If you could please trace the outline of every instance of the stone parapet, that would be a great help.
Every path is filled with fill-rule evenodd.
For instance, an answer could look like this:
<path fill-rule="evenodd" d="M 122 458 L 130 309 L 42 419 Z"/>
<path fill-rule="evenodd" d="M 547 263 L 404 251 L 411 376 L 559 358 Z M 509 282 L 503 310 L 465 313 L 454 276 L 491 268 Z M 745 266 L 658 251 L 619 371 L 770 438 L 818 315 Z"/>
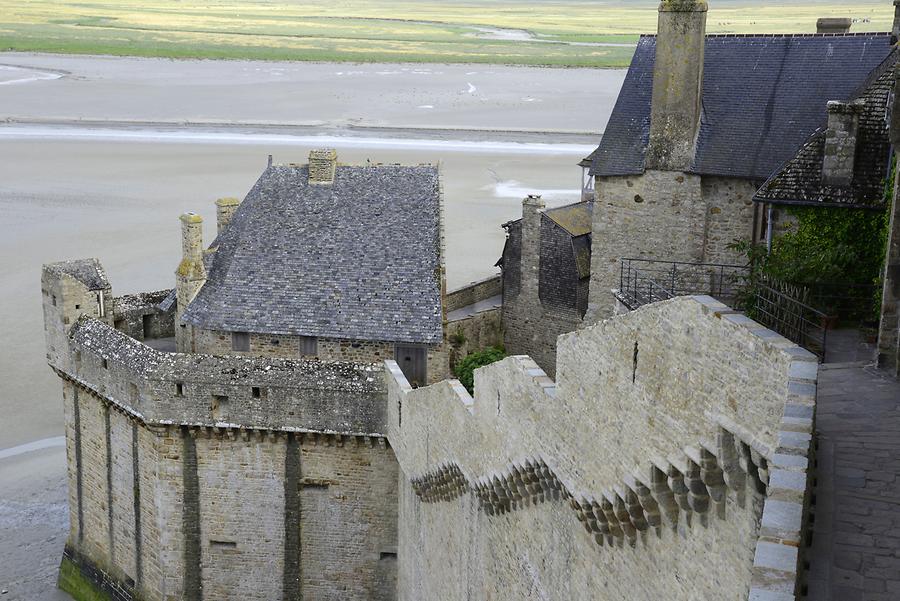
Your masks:
<path fill-rule="evenodd" d="M 513 357 L 476 371 L 474 399 L 456 380 L 412 390 L 395 364 L 388 362 L 388 438 L 401 466 L 400 599 L 424 598 L 455 579 L 454 563 L 471 564 L 490 549 L 492 565 L 465 572 L 471 590 L 513 591 L 528 587 L 523 578 L 541 585 L 548 599 L 581 598 L 605 585 L 611 599 L 628 590 L 630 599 L 651 599 L 664 592 L 671 599 L 713 598 L 702 593 L 753 599 L 793 599 L 798 592 L 801 537 L 807 501 L 809 457 L 814 418 L 817 365 L 815 356 L 708 296 L 668 300 L 560 337 L 556 383 L 528 357 Z M 515 562 L 542 549 L 546 553 L 526 578 Z M 696 570 L 698 560 L 725 579 L 709 585 Z M 453 532 L 441 546 L 419 546 L 439 533 Z M 447 565 L 446 574 L 425 572 L 423 566 Z M 552 554 L 547 545 L 558 536 L 564 537 Z"/>
<path fill-rule="evenodd" d="M 502 293 L 502 284 L 501 275 L 497 274 L 488 278 L 473 282 L 460 288 L 448 292 L 444 301 L 445 311 L 449 313 L 455 310 L 489 299 Z"/>
<path fill-rule="evenodd" d="M 306 432 L 321 432 L 354 435 L 378 435 L 384 431 L 383 405 L 384 389 L 381 367 L 375 364 L 309 361 L 254 357 L 237 357 L 159 352 L 95 319 L 83 316 L 73 327 L 69 335 L 71 360 L 69 369 L 57 369 L 61 376 L 85 387 L 116 404 L 148 425 L 179 425 Z"/>

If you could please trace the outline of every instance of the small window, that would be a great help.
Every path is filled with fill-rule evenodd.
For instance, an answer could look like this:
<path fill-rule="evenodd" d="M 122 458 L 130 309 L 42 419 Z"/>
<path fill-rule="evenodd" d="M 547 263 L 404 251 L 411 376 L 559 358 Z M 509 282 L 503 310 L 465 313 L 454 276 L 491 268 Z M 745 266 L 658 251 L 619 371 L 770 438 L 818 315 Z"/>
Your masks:
<path fill-rule="evenodd" d="M 232 350 L 245 352 L 250 350 L 250 342 L 249 333 L 245 332 L 232 332 Z"/>
<path fill-rule="evenodd" d="M 183 383 L 177 381 L 175 385 L 176 389 L 176 393 L 175 393 L 177 397 L 182 397 L 183 395 Z"/>
<path fill-rule="evenodd" d="M 227 550 L 236 550 L 237 546 L 237 543 L 233 541 L 210 540 L 210 546 L 212 549 Z"/>
<path fill-rule="evenodd" d="M 261 396 L 261 391 L 260 387 L 252 387 L 252 397 L 255 398 L 260 398 Z"/>
<path fill-rule="evenodd" d="M 130 400 L 133 402 L 139 402 L 139 392 L 137 386 L 133 383 L 129 383 L 128 388 Z"/>
<path fill-rule="evenodd" d="M 76 351 L 74 355 L 74 360 L 76 368 L 81 368 L 82 356 L 80 351 Z"/>
<path fill-rule="evenodd" d="M 311 336 L 300 336 L 299 343 L 300 356 L 317 356 L 317 337 Z"/>
<path fill-rule="evenodd" d="M 52 304 L 53 306 L 57 306 L 57 299 L 55 295 L 52 295 Z"/>
<path fill-rule="evenodd" d="M 79 310 L 80 308 L 80 304 L 76 304 L 75 307 L 76 310 Z"/>
<path fill-rule="evenodd" d="M 222 395 L 212 395 L 212 399 L 211 408 L 214 419 L 221 419 L 227 407 L 228 401 L 228 396 Z"/>
<path fill-rule="evenodd" d="M 106 358 L 102 358 L 101 360 L 101 364 L 103 369 L 108 369 L 108 362 Z"/>
<path fill-rule="evenodd" d="M 277 346 L 280 344 L 280 340 L 278 339 L 273 339 L 272 338 L 271 343 L 273 346 Z"/>

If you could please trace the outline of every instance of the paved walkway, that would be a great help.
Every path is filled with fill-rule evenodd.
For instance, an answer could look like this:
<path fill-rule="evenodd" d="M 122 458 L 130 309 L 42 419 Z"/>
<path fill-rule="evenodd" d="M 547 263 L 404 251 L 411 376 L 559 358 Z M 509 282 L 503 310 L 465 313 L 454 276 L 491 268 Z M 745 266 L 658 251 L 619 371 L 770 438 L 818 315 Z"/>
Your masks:
<path fill-rule="evenodd" d="M 448 321 L 455 321 L 473 316 L 482 311 L 498 308 L 502 307 L 502 295 L 495 296 L 455 310 L 448 313 L 447 317 Z"/>
<path fill-rule="evenodd" d="M 810 562 L 808 596 L 809 601 L 900 601 L 900 382 L 858 362 L 821 365 L 818 388 L 817 423 L 818 438 L 816 503 L 814 511 L 813 538 L 809 556 Z"/>

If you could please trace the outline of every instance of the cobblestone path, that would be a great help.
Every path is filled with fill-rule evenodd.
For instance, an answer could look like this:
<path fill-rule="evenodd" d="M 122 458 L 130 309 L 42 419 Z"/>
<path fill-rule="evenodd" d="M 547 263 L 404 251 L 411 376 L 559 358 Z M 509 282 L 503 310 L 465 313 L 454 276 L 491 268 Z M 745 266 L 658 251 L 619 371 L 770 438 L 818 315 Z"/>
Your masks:
<path fill-rule="evenodd" d="M 873 369 L 855 364 L 821 365 L 819 379 L 817 413 L 817 428 L 819 440 L 815 516 L 810 562 L 808 600 L 813 601 L 900 601 L 900 383 Z"/>

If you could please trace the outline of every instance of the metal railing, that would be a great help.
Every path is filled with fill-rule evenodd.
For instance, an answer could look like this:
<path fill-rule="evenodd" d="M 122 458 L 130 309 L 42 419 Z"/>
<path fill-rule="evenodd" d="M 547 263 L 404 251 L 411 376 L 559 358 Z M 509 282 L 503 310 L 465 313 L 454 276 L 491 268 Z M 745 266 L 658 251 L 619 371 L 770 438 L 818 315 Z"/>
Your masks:
<path fill-rule="evenodd" d="M 753 319 L 817 355 L 820 359 L 824 360 L 827 344 L 829 318 L 826 314 L 803 302 L 797 297 L 802 294 L 786 285 L 780 290 L 761 282 L 756 282 L 753 286 L 755 292 L 753 309 L 748 312 Z"/>
<path fill-rule="evenodd" d="M 619 300 L 632 310 L 649 303 L 684 295 L 709 295 L 726 302 L 733 300 L 739 291 L 742 284 L 749 276 L 749 270 L 746 266 L 723 264 L 676 262 L 643 259 L 623 258 L 620 265 L 620 281 L 618 293 Z"/>
<path fill-rule="evenodd" d="M 659 261 L 641 259 L 621 259 L 620 280 L 616 298 L 632 311 L 644 305 L 678 296 L 709 295 L 727 304 L 745 309 L 750 317 L 824 359 L 827 345 L 827 332 L 830 321 L 829 316 L 809 304 L 810 293 L 808 289 L 763 278 L 752 278 L 748 266 Z"/>

